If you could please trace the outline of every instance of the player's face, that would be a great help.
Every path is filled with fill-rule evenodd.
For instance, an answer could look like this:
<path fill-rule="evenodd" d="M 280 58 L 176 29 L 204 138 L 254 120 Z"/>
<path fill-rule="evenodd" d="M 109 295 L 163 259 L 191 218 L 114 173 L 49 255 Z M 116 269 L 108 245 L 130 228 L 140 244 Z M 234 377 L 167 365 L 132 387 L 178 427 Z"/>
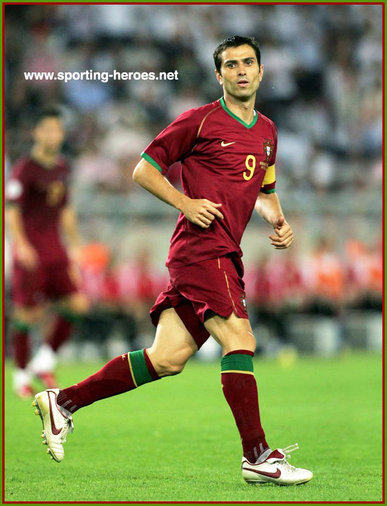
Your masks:
<path fill-rule="evenodd" d="M 59 152 L 62 146 L 64 139 L 64 130 L 63 125 L 61 120 L 55 117 L 48 117 L 41 120 L 36 127 L 34 131 L 34 140 L 42 149 L 48 153 L 55 153 Z"/>
<path fill-rule="evenodd" d="M 245 101 L 251 98 L 256 92 L 262 79 L 263 73 L 263 65 L 259 66 L 254 49 L 250 46 L 246 44 L 240 46 L 227 48 L 221 55 L 222 60 L 221 69 L 221 73 L 216 72 L 217 80 L 224 88 L 226 93 L 240 100 Z"/>

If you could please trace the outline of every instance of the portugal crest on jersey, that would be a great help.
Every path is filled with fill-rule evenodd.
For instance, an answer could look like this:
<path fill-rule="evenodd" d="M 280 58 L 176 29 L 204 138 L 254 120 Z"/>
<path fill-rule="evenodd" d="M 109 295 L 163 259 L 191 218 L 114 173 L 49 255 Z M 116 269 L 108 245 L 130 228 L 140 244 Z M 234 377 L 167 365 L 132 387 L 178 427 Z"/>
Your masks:
<path fill-rule="evenodd" d="M 271 156 L 273 152 L 274 146 L 274 145 L 273 141 L 269 139 L 265 139 L 265 141 L 263 144 L 263 150 L 265 157 L 265 162 L 269 162 Z"/>

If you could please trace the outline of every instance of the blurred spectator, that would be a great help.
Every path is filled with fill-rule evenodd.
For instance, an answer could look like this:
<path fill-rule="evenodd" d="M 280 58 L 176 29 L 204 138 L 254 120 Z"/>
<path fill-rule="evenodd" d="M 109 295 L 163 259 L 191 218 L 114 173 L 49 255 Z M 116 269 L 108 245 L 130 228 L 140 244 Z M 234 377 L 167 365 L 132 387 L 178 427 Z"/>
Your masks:
<path fill-rule="evenodd" d="M 378 244 L 369 246 L 360 241 L 351 240 L 346 242 L 347 276 L 348 307 L 352 309 L 366 310 L 368 309 L 382 311 L 383 283 L 382 240 L 378 240 Z"/>
<path fill-rule="evenodd" d="M 77 159 L 74 178 L 76 185 L 77 191 L 91 190 L 100 191 L 119 191 L 121 186 L 121 180 L 119 168 L 111 159 L 106 157 L 99 153 L 97 146 L 93 145 L 88 145 Z"/>
<path fill-rule="evenodd" d="M 345 294 L 344 277 L 344 264 L 335 250 L 333 241 L 324 237 L 318 240 L 314 248 L 303 263 L 303 276 L 307 294 L 307 299 L 306 312 L 331 316 L 338 315 L 343 306 Z"/>
<path fill-rule="evenodd" d="M 285 275 L 285 266 L 283 262 L 267 256 L 262 256 L 253 269 L 246 278 L 247 291 L 249 303 L 249 310 L 254 324 L 263 325 L 269 329 L 271 338 L 286 340 L 286 331 L 283 312 L 284 311 L 286 294 L 286 284 L 282 282 Z M 248 289 L 250 284 L 250 290 Z"/>
<path fill-rule="evenodd" d="M 78 331 L 78 338 L 82 341 L 90 340 L 98 343 L 103 352 L 107 357 L 107 342 L 114 332 L 119 330 L 121 338 L 125 341 L 127 349 L 137 349 L 139 345 L 137 339 L 137 327 L 132 307 L 124 304 L 121 296 L 117 272 L 113 264 L 110 248 L 101 243 L 91 243 L 83 247 L 80 259 L 84 292 L 88 295 L 92 304 L 90 312 L 83 320 Z"/>
<path fill-rule="evenodd" d="M 149 316 L 149 311 L 158 295 L 161 291 L 166 289 L 168 277 L 165 271 L 161 272 L 153 267 L 151 251 L 149 247 L 143 247 L 131 260 L 125 261 L 120 264 L 117 269 L 117 280 L 119 293 L 124 307 L 132 312 L 136 320 L 140 333 L 153 335 L 153 332 Z"/>

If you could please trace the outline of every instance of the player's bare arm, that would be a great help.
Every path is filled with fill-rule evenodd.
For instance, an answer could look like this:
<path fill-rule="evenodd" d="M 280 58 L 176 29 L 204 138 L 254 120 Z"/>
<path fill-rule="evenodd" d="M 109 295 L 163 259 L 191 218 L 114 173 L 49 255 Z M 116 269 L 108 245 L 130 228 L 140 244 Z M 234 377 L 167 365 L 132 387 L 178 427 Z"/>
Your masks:
<path fill-rule="evenodd" d="M 293 232 L 289 224 L 285 218 L 280 203 L 280 201 L 276 193 L 265 194 L 261 192 L 258 197 L 254 208 L 263 219 L 273 226 L 275 232 L 269 236 L 271 243 L 275 249 L 286 249 L 292 245 L 294 238 Z"/>
<path fill-rule="evenodd" d="M 76 214 L 72 206 L 68 205 L 63 208 L 61 212 L 61 216 L 60 218 L 62 230 L 64 231 L 69 247 L 70 257 L 71 255 L 72 260 L 77 261 L 79 254 L 79 249 L 81 242 Z"/>
<path fill-rule="evenodd" d="M 212 202 L 206 199 L 191 199 L 172 186 L 166 178 L 150 163 L 143 159 L 137 164 L 133 174 L 133 180 L 145 189 L 166 203 L 181 211 L 189 221 L 203 228 L 208 228 L 216 218 L 223 219 L 223 215 L 218 209 L 223 204 Z"/>
<path fill-rule="evenodd" d="M 15 249 L 18 260 L 22 266 L 28 270 L 34 270 L 37 268 L 39 260 L 38 255 L 35 249 L 29 241 L 25 232 L 23 221 L 20 209 L 18 205 L 15 204 L 7 206 L 6 215 L 7 224 Z"/>

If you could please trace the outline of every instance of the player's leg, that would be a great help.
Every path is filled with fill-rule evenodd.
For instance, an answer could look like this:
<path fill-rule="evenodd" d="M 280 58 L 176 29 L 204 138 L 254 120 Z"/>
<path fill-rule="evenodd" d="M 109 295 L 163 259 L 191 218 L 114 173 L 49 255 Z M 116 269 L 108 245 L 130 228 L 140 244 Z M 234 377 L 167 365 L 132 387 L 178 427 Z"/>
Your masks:
<path fill-rule="evenodd" d="M 254 461 L 269 448 L 267 444 L 260 420 L 257 391 L 254 375 L 252 373 L 252 359 L 256 345 L 249 321 L 245 303 L 244 284 L 241 278 L 243 268 L 239 259 L 228 256 L 208 260 L 187 266 L 182 269 L 170 269 L 171 277 L 173 284 L 182 296 L 191 301 L 197 315 L 207 331 L 221 344 L 224 356 L 230 354 L 222 359 L 222 371 L 225 364 L 234 363 L 233 374 L 222 375 L 222 385 L 225 396 L 230 405 L 242 438 L 244 454 Z"/>
<path fill-rule="evenodd" d="M 51 456 L 57 461 L 61 461 L 64 456 L 62 444 L 67 433 L 71 428 L 72 420 L 72 414 L 79 409 L 99 400 L 132 390 L 146 383 L 181 372 L 186 362 L 197 350 L 195 342 L 181 321 L 175 310 L 171 308 L 164 310 L 161 314 L 157 328 L 155 340 L 151 348 L 130 352 L 115 358 L 107 363 L 102 369 L 84 380 L 68 388 L 61 390 L 48 390 L 36 395 L 34 404 L 43 421 L 44 433 L 44 440 L 48 445 Z"/>
<path fill-rule="evenodd" d="M 33 329 L 43 318 L 44 311 L 42 306 L 16 306 L 13 310 L 13 314 L 10 335 L 10 340 L 15 368 L 14 373 L 14 390 L 21 398 L 30 398 L 33 394 L 33 390 L 31 384 L 31 374 L 27 367 L 28 361 L 30 357 L 31 349 L 31 333 Z"/>
<path fill-rule="evenodd" d="M 161 313 L 154 341 L 152 345 L 147 351 L 150 359 L 159 377 L 174 375 L 180 373 L 191 356 L 195 354 L 198 348 L 193 338 L 186 328 L 178 314 L 174 308 L 169 308 Z"/>
<path fill-rule="evenodd" d="M 241 436 L 244 456 L 251 462 L 255 462 L 258 458 L 268 450 L 269 446 L 266 441 L 265 434 L 261 423 L 256 382 L 253 371 L 253 358 L 256 344 L 249 320 L 245 318 L 239 318 L 233 313 L 227 318 L 215 315 L 206 320 L 205 327 L 222 347 L 223 356 L 221 364 L 221 376 L 223 393 L 231 409 Z"/>
<path fill-rule="evenodd" d="M 297 449 L 299 445 L 294 445 L 283 450 L 279 449 L 272 451 L 267 444 L 264 431 L 261 424 L 256 381 L 254 376 L 253 359 L 255 347 L 255 341 L 249 320 L 242 318 L 238 318 L 234 313 L 226 318 L 216 315 L 211 316 L 205 323 L 206 328 L 222 347 L 223 355 L 221 366 L 221 375 L 223 392 L 234 416 L 242 441 L 243 450 L 242 467 L 242 475 L 247 483 L 257 483 L 270 482 L 282 485 L 288 485 L 304 483 L 312 479 L 313 474 L 308 470 L 291 466 L 287 461 L 287 456 L 290 451 Z"/>
<path fill-rule="evenodd" d="M 31 333 L 35 326 L 43 320 L 44 311 L 42 293 L 42 287 L 43 277 L 39 266 L 38 269 L 30 271 L 25 269 L 15 260 L 12 267 L 11 284 L 12 314 L 12 322 L 10 328 L 10 343 L 15 366 L 14 377 L 14 388 L 18 395 L 25 398 L 33 395 L 31 384 L 31 375 L 27 367 L 27 364 L 30 357 L 31 347 Z"/>
<path fill-rule="evenodd" d="M 54 269 L 46 269 L 46 275 L 47 281 L 45 285 L 45 293 L 48 298 L 55 301 L 55 308 L 57 309 L 50 323 L 44 339 L 33 358 L 28 365 L 30 372 L 40 379 L 46 388 L 53 388 L 57 387 L 57 381 L 54 374 L 54 371 L 57 361 L 56 355 L 60 347 L 69 340 L 74 331 L 74 327 L 81 317 L 86 314 L 89 308 L 89 303 L 85 295 L 78 291 L 77 285 L 68 268 L 67 264 L 60 264 Z"/>
<path fill-rule="evenodd" d="M 283 484 L 300 483 L 311 479 L 312 473 L 306 470 L 296 470 L 290 467 L 282 450 L 269 450 L 260 418 L 257 387 L 253 369 L 253 357 L 255 349 L 255 340 L 248 318 L 246 307 L 243 281 L 241 277 L 243 273 L 243 266 L 238 258 L 227 256 L 211 260 L 204 261 L 199 264 L 185 267 L 184 271 L 176 269 L 172 272 L 174 285 L 185 298 L 191 300 L 197 314 L 207 330 L 222 345 L 223 355 L 221 369 L 222 384 L 225 397 L 230 406 L 242 439 L 243 451 L 243 478 L 250 482 L 271 481 Z M 278 474 L 276 465 L 281 469 Z"/>
<path fill-rule="evenodd" d="M 176 374 L 181 372 L 186 362 L 197 350 L 196 344 L 188 332 L 174 309 L 170 308 L 162 312 L 159 321 L 154 342 L 150 348 L 131 352 L 122 355 L 111 360 L 99 371 L 85 380 L 65 389 L 61 390 L 58 396 L 58 404 L 72 413 L 98 400 L 125 392 L 162 377 Z"/>
<path fill-rule="evenodd" d="M 74 327 L 79 323 L 80 319 L 87 314 L 90 308 L 90 303 L 86 296 L 82 293 L 78 291 L 74 291 L 60 301 L 57 305 L 58 308 L 56 317 L 52 328 L 45 340 L 46 344 L 48 344 L 55 354 L 64 343 L 68 341 L 74 331 Z"/>
<path fill-rule="evenodd" d="M 50 346 L 53 351 L 57 352 L 62 345 L 70 338 L 74 328 L 83 316 L 87 314 L 90 308 L 89 302 L 86 296 L 82 293 L 78 291 L 74 291 L 59 301 L 56 305 L 57 313 L 52 326 L 45 339 L 45 343 Z"/>
<path fill-rule="evenodd" d="M 90 306 L 89 302 L 87 298 L 84 294 L 79 291 L 76 291 L 71 293 L 60 301 L 60 307 L 63 312 L 68 312 L 73 315 L 77 316 L 81 316 L 85 314 L 89 311 Z"/>

